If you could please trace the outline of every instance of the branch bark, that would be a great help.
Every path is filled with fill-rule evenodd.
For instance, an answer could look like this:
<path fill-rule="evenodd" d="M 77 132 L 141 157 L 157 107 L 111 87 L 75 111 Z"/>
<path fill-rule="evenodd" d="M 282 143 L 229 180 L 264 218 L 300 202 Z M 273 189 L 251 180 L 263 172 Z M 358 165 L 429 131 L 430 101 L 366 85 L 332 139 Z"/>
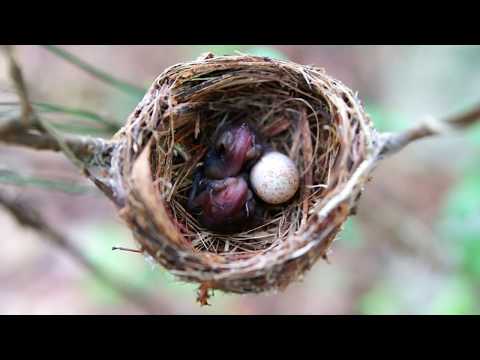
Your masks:
<path fill-rule="evenodd" d="M 480 103 L 469 111 L 452 117 L 442 121 L 432 118 L 412 128 L 402 132 L 396 133 L 385 133 L 381 134 L 382 143 L 382 147 L 380 152 L 380 156 L 388 156 L 398 152 L 404 148 L 409 144 L 417 140 L 435 135 L 439 135 L 459 130 L 465 129 L 475 124 L 480 121 Z"/>
<path fill-rule="evenodd" d="M 15 117 L 0 123 L 0 141 L 7 144 L 27 147 L 39 150 L 47 150 L 59 152 L 63 151 L 58 139 L 50 134 L 45 132 L 35 123 L 26 128 L 19 117 Z M 75 157 L 83 163 L 88 163 L 100 152 L 104 151 L 109 142 L 99 138 L 84 137 L 76 136 L 64 136 L 63 140 Z"/>

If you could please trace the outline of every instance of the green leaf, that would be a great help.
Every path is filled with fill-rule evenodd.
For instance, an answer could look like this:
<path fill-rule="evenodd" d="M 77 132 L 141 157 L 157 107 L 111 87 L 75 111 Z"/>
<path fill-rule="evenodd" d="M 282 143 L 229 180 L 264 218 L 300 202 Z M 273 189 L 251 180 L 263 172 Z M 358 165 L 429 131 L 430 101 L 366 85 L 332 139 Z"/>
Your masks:
<path fill-rule="evenodd" d="M 96 133 L 112 135 L 120 128 L 120 124 L 105 118 L 91 111 L 67 107 L 55 104 L 42 102 L 32 102 L 35 112 L 42 114 L 59 114 L 69 116 L 68 121 L 61 120 L 53 121 L 53 119 L 49 119 L 53 126 L 58 129 L 63 131 L 86 134 L 96 134 Z M 7 113 L 9 113 L 20 110 L 20 102 L 0 102 L 0 106 L 8 110 L 1 112 L 5 117 Z M 84 125 L 85 122 L 90 125 Z"/>
<path fill-rule="evenodd" d="M 102 124 L 115 131 L 119 129 L 120 125 L 114 121 L 108 120 L 98 114 L 90 111 L 62 106 L 49 103 L 43 103 L 37 102 L 32 104 L 39 108 L 41 112 L 48 113 L 60 113 L 77 117 L 87 120 Z"/>
<path fill-rule="evenodd" d="M 90 64 L 89 64 L 78 57 L 63 49 L 53 45 L 40 45 L 45 49 L 57 56 L 77 67 L 91 75 L 97 79 L 127 94 L 137 97 L 143 97 L 147 89 L 145 89 L 118 79 L 106 72 L 101 70 Z"/>
<path fill-rule="evenodd" d="M 94 191 L 94 188 L 73 182 L 69 182 L 57 180 L 26 176 L 21 175 L 9 170 L 0 169 L 0 183 L 8 185 L 11 185 L 23 187 L 36 187 L 53 191 L 59 191 L 71 194 L 79 194 L 79 195 Z"/>
<path fill-rule="evenodd" d="M 47 119 L 52 125 L 55 129 L 65 133 L 70 133 L 86 135 L 96 135 L 98 136 L 103 135 L 109 137 L 115 133 L 110 129 L 87 126 L 75 122 L 63 123 L 57 123 L 51 119 Z"/>

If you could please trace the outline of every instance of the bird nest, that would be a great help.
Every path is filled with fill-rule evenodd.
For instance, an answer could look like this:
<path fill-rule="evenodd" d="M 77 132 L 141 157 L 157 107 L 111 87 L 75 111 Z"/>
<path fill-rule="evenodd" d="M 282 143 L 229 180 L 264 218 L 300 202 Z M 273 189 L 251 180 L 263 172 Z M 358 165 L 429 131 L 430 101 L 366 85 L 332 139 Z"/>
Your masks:
<path fill-rule="evenodd" d="M 173 66 L 164 71 L 155 81 L 115 138 L 118 142 L 112 156 L 111 174 L 114 193 L 121 216 L 131 229 L 142 250 L 180 279 L 201 284 L 200 302 L 205 303 L 209 288 L 238 293 L 256 293 L 283 288 L 298 278 L 320 258 L 326 259 L 333 240 L 353 211 L 374 163 L 377 135 L 355 94 L 339 81 L 327 75 L 323 69 L 263 57 L 245 56 L 214 56 L 209 54 L 197 60 Z M 269 146 L 289 156 L 297 164 L 301 178 L 300 188 L 294 198 L 285 204 L 265 208 L 262 224 L 246 231 L 226 235 L 203 228 L 186 206 L 188 194 L 192 186 L 192 174 L 202 159 L 220 124 L 244 118 L 253 124 Z"/>

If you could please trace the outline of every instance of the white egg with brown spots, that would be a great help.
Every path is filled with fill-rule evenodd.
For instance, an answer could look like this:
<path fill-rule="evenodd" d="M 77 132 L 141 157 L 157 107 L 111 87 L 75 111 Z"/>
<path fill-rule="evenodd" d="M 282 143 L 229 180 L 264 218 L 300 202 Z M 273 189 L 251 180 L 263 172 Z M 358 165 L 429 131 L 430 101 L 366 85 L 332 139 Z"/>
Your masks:
<path fill-rule="evenodd" d="M 289 201 L 295 194 L 299 188 L 300 178 L 298 170 L 294 162 L 287 156 L 279 152 L 268 152 L 262 156 L 258 162 L 251 168 L 250 179 L 251 185 L 256 194 L 266 203 L 278 205 Z"/>

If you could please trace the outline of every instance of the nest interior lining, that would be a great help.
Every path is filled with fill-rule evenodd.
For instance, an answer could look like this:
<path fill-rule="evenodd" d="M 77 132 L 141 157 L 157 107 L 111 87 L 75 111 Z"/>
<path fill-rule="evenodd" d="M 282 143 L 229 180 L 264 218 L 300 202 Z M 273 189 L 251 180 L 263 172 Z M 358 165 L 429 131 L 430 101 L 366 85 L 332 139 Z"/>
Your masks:
<path fill-rule="evenodd" d="M 193 94 L 181 96 L 182 104 L 195 103 L 195 112 L 181 113 L 162 123 L 164 127 L 157 134 L 158 138 L 154 147 L 152 163 L 157 165 L 154 171 L 154 180 L 171 208 L 173 218 L 185 238 L 190 239 L 194 251 L 205 251 L 245 258 L 268 250 L 285 241 L 304 224 L 315 197 L 320 197 L 326 188 L 330 169 L 338 151 L 339 143 L 336 132 L 332 126 L 328 107 L 322 98 L 313 99 L 278 86 L 278 81 L 264 74 L 256 81 L 249 78 L 254 72 L 250 69 L 244 73 L 237 71 L 225 74 L 221 71 L 192 79 L 182 84 L 182 94 Z M 192 182 L 192 173 L 200 161 L 219 126 L 233 120 L 246 120 L 252 123 L 267 143 L 275 149 L 288 155 L 298 165 L 302 181 L 301 189 L 290 203 L 266 209 L 264 224 L 254 229 L 232 235 L 219 234 L 204 229 L 186 209 L 186 203 Z M 227 88 L 223 82 L 226 77 L 229 81 Z M 171 131 L 176 123 L 183 124 Z"/>

